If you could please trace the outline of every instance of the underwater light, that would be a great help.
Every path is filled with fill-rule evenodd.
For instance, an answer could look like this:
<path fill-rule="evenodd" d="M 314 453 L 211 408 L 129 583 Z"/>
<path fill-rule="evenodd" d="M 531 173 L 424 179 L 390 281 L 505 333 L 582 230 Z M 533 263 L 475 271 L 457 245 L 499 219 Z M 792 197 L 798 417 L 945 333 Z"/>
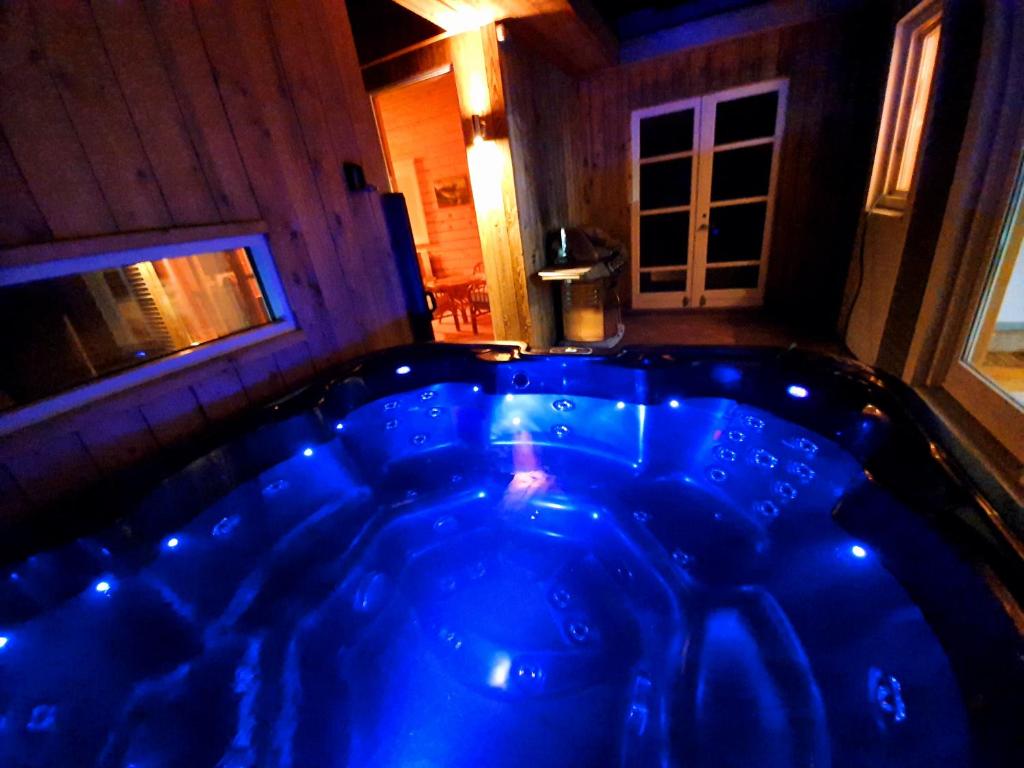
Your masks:
<path fill-rule="evenodd" d="M 792 384 L 787 389 L 787 393 L 792 397 L 799 399 L 805 398 L 809 396 L 809 390 L 801 385 Z"/>
<path fill-rule="evenodd" d="M 513 417 L 511 421 L 514 426 L 518 426 L 522 423 L 520 422 L 522 421 L 520 417 L 516 416 L 517 417 Z"/>
<path fill-rule="evenodd" d="M 344 424 L 341 422 L 337 422 L 335 426 L 335 430 L 338 431 L 342 431 L 344 428 Z"/>
<path fill-rule="evenodd" d="M 411 372 L 411 367 L 407 365 L 403 365 L 396 368 L 395 373 L 398 375 L 405 375 Z"/>
<path fill-rule="evenodd" d="M 512 402 L 514 399 L 514 395 L 510 393 L 507 393 L 504 398 L 506 402 Z"/>
<path fill-rule="evenodd" d="M 98 593 L 103 594 L 107 594 L 111 589 L 111 584 L 105 580 L 101 580 L 94 585 L 94 590 Z"/>
<path fill-rule="evenodd" d="M 669 401 L 669 403 L 670 407 L 674 408 L 678 408 L 680 404 L 678 400 L 674 399 L 673 399 Z"/>
<path fill-rule="evenodd" d="M 165 548 L 170 549 L 174 549 L 178 547 L 180 543 L 180 539 L 177 537 L 171 536 L 173 537 L 168 538 L 164 543 Z"/>
<path fill-rule="evenodd" d="M 311 457 L 314 453 L 313 449 L 309 447 L 307 447 L 302 451 L 302 455 L 306 457 Z"/>
<path fill-rule="evenodd" d="M 6 636 L 0 636 L 0 649 L 2 649 L 8 644 L 9 640 L 10 639 Z"/>
<path fill-rule="evenodd" d="M 617 410 L 620 410 L 625 409 L 626 405 L 627 404 L 623 401 L 618 401 L 615 406 Z"/>
<path fill-rule="evenodd" d="M 863 547 L 859 545 L 853 545 L 850 550 L 853 556 L 859 558 L 865 558 L 867 554 L 867 550 Z"/>
<path fill-rule="evenodd" d="M 472 388 L 472 390 L 475 394 L 476 393 L 480 391 L 480 387 L 476 385 L 475 384 Z"/>

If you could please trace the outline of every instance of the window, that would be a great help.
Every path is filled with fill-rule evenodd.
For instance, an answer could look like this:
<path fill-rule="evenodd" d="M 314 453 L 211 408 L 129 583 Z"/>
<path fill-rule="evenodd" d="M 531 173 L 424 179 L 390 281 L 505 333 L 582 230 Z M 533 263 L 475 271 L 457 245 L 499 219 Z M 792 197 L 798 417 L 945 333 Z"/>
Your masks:
<path fill-rule="evenodd" d="M 1024 162 L 1017 173 L 1014 191 L 998 244 L 961 358 L 963 364 L 984 381 L 1005 403 L 1021 413 L 1010 419 L 1020 428 L 1024 428 L 1024 347 L 1024 232 Z"/>
<path fill-rule="evenodd" d="M 294 328 L 263 238 L 254 236 L 70 258 L 0 269 L 0 362 L 0 427 L 4 432 L 177 368 Z"/>
<path fill-rule="evenodd" d="M 944 323 L 943 338 L 949 340 L 949 345 L 940 344 L 929 383 L 941 386 L 1016 459 L 1017 493 L 1024 492 L 1024 331 L 1024 161 L 1023 151 L 1009 170 L 1014 182 L 1000 227 L 991 239 L 986 237 L 978 242 L 985 249 L 969 246 L 953 255 L 960 267 L 976 270 L 979 276 L 976 287 L 967 279 L 959 280 L 957 289 L 942 312 Z"/>
<path fill-rule="evenodd" d="M 783 80 L 773 80 L 634 111 L 632 115 L 633 193 L 633 306 L 639 308 L 669 308 L 694 305 L 714 307 L 759 305 L 763 299 L 778 155 L 782 137 L 787 83 Z"/>
<path fill-rule="evenodd" d="M 900 21 L 897 26 L 868 202 L 868 209 L 898 211 L 904 210 L 912 186 L 928 111 L 938 56 L 941 33 L 941 1 L 925 0 Z"/>

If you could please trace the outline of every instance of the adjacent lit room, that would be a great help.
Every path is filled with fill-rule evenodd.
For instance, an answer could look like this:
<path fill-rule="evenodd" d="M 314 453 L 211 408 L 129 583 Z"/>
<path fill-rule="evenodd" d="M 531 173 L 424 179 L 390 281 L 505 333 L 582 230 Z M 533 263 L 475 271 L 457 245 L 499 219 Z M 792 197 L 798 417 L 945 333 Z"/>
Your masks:
<path fill-rule="evenodd" d="M 132 0 L 0 2 L 0 767 L 31 768 L 188 766 L 862 768 L 1019 768 L 1024 762 L 1024 4 L 999 0 Z"/>

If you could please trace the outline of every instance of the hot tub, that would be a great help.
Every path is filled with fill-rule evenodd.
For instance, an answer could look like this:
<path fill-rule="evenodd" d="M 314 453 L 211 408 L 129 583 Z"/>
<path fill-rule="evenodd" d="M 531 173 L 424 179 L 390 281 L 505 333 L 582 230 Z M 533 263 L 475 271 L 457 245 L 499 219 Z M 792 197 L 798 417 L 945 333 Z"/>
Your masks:
<path fill-rule="evenodd" d="M 68 513 L 81 523 L 99 497 L 117 523 L 11 561 L 0 573 L 0 766 L 711 766 L 1020 766 L 1024 657 L 1019 608 L 1021 561 L 1012 532 L 967 486 L 930 429 L 927 413 L 905 388 L 853 363 L 777 350 L 633 349 L 608 357 L 531 355 L 514 346 L 430 346 L 393 350 L 366 358 L 250 419 L 236 435 L 135 500 L 87 495 Z"/>

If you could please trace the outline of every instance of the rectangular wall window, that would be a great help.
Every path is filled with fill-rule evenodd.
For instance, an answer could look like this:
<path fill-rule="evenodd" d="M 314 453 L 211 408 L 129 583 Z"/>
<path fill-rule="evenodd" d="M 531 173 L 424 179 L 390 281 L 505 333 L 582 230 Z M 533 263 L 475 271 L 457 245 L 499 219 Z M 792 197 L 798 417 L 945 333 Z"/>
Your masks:
<path fill-rule="evenodd" d="M 149 377 L 149 372 L 160 373 L 223 349 L 233 348 L 293 326 L 262 237 L 247 237 L 74 258 L 21 267 L 0 268 L 0 324 L 6 331 L 0 335 L 0 419 L 33 406 L 44 418 L 56 398 L 71 406 Z"/>
<path fill-rule="evenodd" d="M 913 183 L 924 132 L 938 58 L 941 33 L 941 0 L 924 0 L 902 19 L 897 26 L 868 202 L 869 209 L 900 211 L 904 209 Z"/>

